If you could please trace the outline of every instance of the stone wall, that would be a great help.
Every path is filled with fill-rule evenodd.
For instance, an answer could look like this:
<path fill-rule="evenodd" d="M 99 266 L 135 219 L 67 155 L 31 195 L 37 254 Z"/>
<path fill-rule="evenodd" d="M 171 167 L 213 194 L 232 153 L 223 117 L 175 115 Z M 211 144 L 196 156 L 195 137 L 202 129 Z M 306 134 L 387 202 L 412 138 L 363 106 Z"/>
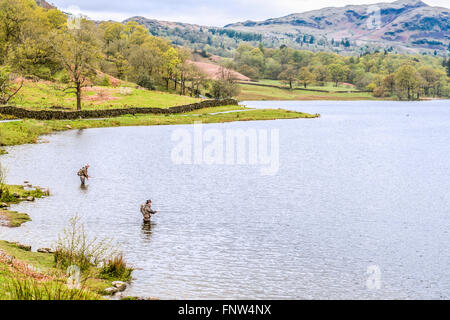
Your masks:
<path fill-rule="evenodd" d="M 177 114 L 211 107 L 215 107 L 231 105 L 238 105 L 238 101 L 233 99 L 226 99 L 224 100 L 208 100 L 187 105 L 177 106 L 165 109 L 161 108 L 146 108 L 142 107 L 138 108 L 114 109 L 91 110 L 71 111 L 39 110 L 31 110 L 14 106 L 6 106 L 0 107 L 0 114 L 12 116 L 19 118 L 27 118 L 39 120 L 69 120 L 95 118 L 108 118 L 131 114 Z"/>

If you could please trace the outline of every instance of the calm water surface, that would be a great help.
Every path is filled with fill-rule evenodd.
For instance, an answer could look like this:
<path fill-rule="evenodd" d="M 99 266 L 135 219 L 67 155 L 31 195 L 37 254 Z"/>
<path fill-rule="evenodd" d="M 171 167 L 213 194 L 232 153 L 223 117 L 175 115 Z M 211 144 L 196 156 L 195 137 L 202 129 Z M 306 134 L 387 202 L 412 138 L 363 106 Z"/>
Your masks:
<path fill-rule="evenodd" d="M 12 147 L 0 160 L 8 169 L 8 183 L 21 183 L 25 180 L 51 188 L 52 196 L 35 202 L 18 204 L 14 209 L 30 213 L 33 220 L 18 229 L 0 228 L 0 238 L 34 245 L 34 249 L 50 245 L 75 213 L 82 217 L 90 233 L 115 239 L 124 251 L 126 257 L 137 269 L 128 294 L 161 298 L 200 299 L 262 298 L 269 299 L 318 298 L 322 299 L 365 298 L 383 299 L 390 298 L 450 298 L 450 105 L 446 100 L 417 103 L 382 102 L 322 102 L 247 102 L 251 106 L 289 109 L 322 114 L 320 119 L 283 120 L 204 125 L 219 130 L 231 128 L 280 129 L 280 170 L 276 176 L 261 176 L 258 168 L 246 165 L 226 166 L 174 165 L 171 160 L 173 130 L 190 126 L 130 127 L 70 131 L 47 136 L 48 143 Z M 159 211 L 151 227 L 143 226 L 138 204 L 149 197 Z M 367 288 L 367 267 L 377 265 L 381 271 L 381 289 L 372 291 Z M 84 163 L 90 163 L 92 179 L 86 189 L 80 189 L 77 171 Z"/>

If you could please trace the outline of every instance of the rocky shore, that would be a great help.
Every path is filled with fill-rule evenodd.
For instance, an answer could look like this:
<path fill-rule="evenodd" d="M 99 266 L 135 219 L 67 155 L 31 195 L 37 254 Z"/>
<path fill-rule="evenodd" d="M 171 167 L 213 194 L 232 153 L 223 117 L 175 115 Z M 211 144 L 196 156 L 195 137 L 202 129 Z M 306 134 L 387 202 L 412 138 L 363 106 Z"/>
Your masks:
<path fill-rule="evenodd" d="M 28 181 L 24 181 L 23 185 L 3 185 L 0 189 L 0 226 L 13 227 L 18 227 L 31 220 L 28 214 L 10 210 L 10 206 L 24 201 L 29 201 L 31 202 L 38 198 L 42 198 L 50 195 L 50 189 L 38 186 L 34 186 Z"/>

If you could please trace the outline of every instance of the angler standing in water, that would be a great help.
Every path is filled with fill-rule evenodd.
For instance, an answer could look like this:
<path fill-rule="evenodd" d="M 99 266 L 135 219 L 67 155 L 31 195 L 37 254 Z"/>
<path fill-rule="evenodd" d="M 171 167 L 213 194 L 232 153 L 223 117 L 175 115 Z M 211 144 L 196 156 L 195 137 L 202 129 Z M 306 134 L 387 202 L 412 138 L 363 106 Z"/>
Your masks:
<path fill-rule="evenodd" d="M 154 211 L 151 207 L 152 206 L 152 202 L 151 200 L 147 200 L 146 203 L 141 205 L 140 210 L 144 218 L 144 222 L 148 224 L 151 220 L 151 216 L 157 213 L 158 213 L 158 211 Z"/>
<path fill-rule="evenodd" d="M 77 175 L 80 177 L 81 185 L 84 186 L 85 184 L 86 179 L 89 179 L 88 170 L 90 166 L 89 167 L 89 164 L 86 165 L 78 171 Z"/>

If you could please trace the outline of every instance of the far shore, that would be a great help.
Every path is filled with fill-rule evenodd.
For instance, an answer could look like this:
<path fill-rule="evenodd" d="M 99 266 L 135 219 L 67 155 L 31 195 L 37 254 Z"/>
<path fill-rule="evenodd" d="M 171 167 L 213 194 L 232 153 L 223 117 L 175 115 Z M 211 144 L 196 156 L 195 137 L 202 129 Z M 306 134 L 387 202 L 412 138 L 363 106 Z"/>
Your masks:
<path fill-rule="evenodd" d="M 298 119 L 303 118 L 308 119 L 321 117 L 319 114 L 311 114 L 279 109 L 264 109 L 242 110 L 246 107 L 238 106 L 226 106 L 222 107 L 207 108 L 186 113 L 180 114 L 163 115 L 157 114 L 135 115 L 127 115 L 115 118 L 95 119 L 65 120 L 51 120 L 43 121 L 28 119 L 16 121 L 0 123 L 1 136 L 0 147 L 33 143 L 37 143 L 39 136 L 55 132 L 75 129 L 100 128 L 107 127 L 134 126 L 173 125 L 192 124 L 196 122 L 209 123 L 219 123 L 241 121 L 275 120 L 280 119 Z M 237 111 L 235 112 L 227 112 L 228 111 Z"/>

